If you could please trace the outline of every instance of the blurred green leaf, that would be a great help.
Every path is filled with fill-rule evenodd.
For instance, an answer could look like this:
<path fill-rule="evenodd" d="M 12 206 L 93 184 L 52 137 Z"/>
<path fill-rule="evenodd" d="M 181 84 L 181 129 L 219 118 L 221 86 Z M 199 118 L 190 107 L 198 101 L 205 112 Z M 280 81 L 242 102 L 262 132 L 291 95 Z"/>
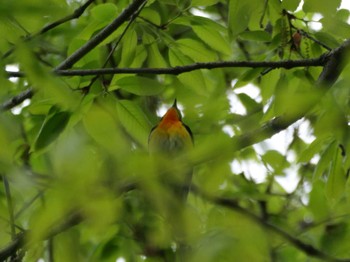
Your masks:
<path fill-rule="evenodd" d="M 206 94 L 206 86 L 204 78 L 202 72 L 199 70 L 198 70 L 188 73 L 184 73 L 176 77 L 181 81 L 182 85 L 183 84 L 188 87 L 189 87 L 194 91 L 199 94 L 204 95 Z M 193 61 L 182 53 L 180 50 L 174 48 L 169 50 L 169 58 L 171 66 L 175 67 L 176 66 L 181 66 L 194 63 L 193 62 Z"/>
<path fill-rule="evenodd" d="M 244 93 L 241 93 L 237 95 L 239 99 L 246 109 L 248 113 L 248 114 L 252 112 L 256 112 L 257 110 L 261 109 L 261 105 L 248 95 Z"/>
<path fill-rule="evenodd" d="M 100 4 L 95 6 L 90 10 L 91 14 L 91 17 L 97 21 L 101 21 L 102 22 L 106 21 L 109 22 L 113 20 L 116 17 L 118 9 L 116 5 L 111 3 L 103 3 L 105 4 Z"/>
<path fill-rule="evenodd" d="M 345 171 L 343 167 L 343 158 L 341 150 L 338 146 L 332 157 L 333 158 L 331 164 L 331 166 L 329 170 L 328 177 L 326 185 L 326 195 L 331 204 L 332 205 L 336 204 L 341 198 L 344 194 L 346 181 L 346 176 Z"/>
<path fill-rule="evenodd" d="M 193 0 L 191 1 L 192 5 L 193 6 L 207 6 L 216 4 L 219 0 Z"/>
<path fill-rule="evenodd" d="M 331 163 L 335 154 L 336 149 L 337 145 L 335 141 L 333 140 L 331 140 L 331 141 L 326 148 L 321 154 L 320 160 L 318 162 L 315 171 L 314 176 L 314 180 L 315 180 L 319 179 L 330 166 Z"/>
<path fill-rule="evenodd" d="M 64 112 L 59 112 L 55 113 L 52 115 L 48 115 L 43 124 L 39 132 L 33 148 L 36 152 L 46 147 L 54 141 L 55 141 L 65 128 L 70 118 L 71 114 L 70 112 L 66 112 L 62 111 Z"/>
<path fill-rule="evenodd" d="M 322 24 L 326 31 L 335 36 L 338 38 L 340 37 L 341 39 L 345 38 L 349 35 L 350 31 L 350 26 L 348 23 L 341 20 L 336 17 L 325 17 L 320 20 Z"/>
<path fill-rule="evenodd" d="M 182 52 L 182 53 L 186 55 L 192 59 L 197 62 L 208 62 L 215 61 L 217 58 L 216 54 L 212 52 L 203 44 L 200 42 L 193 39 L 181 39 L 176 41 L 177 45 L 178 43 L 178 47 Z"/>
<path fill-rule="evenodd" d="M 133 94 L 147 96 L 157 95 L 161 93 L 164 89 L 164 86 L 157 81 L 153 80 L 154 79 L 144 77 L 136 76 L 128 76 L 120 79 L 115 82 L 115 86 L 110 87 L 110 90 L 122 89 Z"/>
<path fill-rule="evenodd" d="M 328 1 L 326 0 L 304 0 L 303 9 L 304 12 L 317 12 L 328 15 L 332 13 L 336 12 L 337 8 L 340 6 L 341 0 Z"/>
<path fill-rule="evenodd" d="M 148 136 L 151 129 L 151 126 L 142 110 L 133 102 L 125 100 L 120 100 L 117 104 L 117 109 L 118 115 L 120 122 L 125 129 L 128 133 L 134 140 L 145 148 L 147 148 L 148 142 Z"/>
<path fill-rule="evenodd" d="M 318 179 L 313 182 L 311 191 L 309 196 L 310 196 L 308 207 L 311 212 L 313 217 L 315 221 L 322 221 L 328 218 L 330 214 L 329 206 L 328 203 L 325 192 L 325 182 L 320 179 Z"/>
<path fill-rule="evenodd" d="M 161 23 L 161 18 L 160 13 L 153 9 L 149 8 L 143 8 L 140 14 L 141 17 L 148 20 L 149 21 L 156 25 L 160 25 Z"/>
<path fill-rule="evenodd" d="M 309 162 L 315 155 L 320 153 L 325 144 L 329 144 L 330 141 L 331 143 L 332 137 L 319 137 L 321 138 L 317 138 L 299 155 L 298 162 Z"/>
<path fill-rule="evenodd" d="M 137 35 L 135 30 L 134 30 L 132 26 L 126 33 L 123 38 L 122 45 L 121 59 L 120 66 L 125 67 L 127 67 L 131 65 L 133 60 L 134 60 L 136 52 L 137 40 Z"/>
<path fill-rule="evenodd" d="M 322 249 L 332 254 L 337 254 L 337 256 L 342 257 L 348 257 L 349 255 L 349 251 L 350 245 L 348 240 L 350 239 L 350 232 L 349 223 L 346 221 L 342 221 L 340 222 L 336 222 L 327 224 L 325 227 L 321 240 L 321 245 Z"/>
<path fill-rule="evenodd" d="M 253 12 L 253 11 L 256 6 L 254 6 L 254 0 L 241 1 L 237 0 L 233 0 L 229 2 L 229 24 L 230 32 L 235 36 L 247 29 L 249 21 Z"/>
<path fill-rule="evenodd" d="M 282 8 L 283 8 L 290 11 L 295 11 L 299 5 L 300 4 L 300 0 L 284 0 L 282 3 Z"/>
<path fill-rule="evenodd" d="M 268 32 L 264 31 L 245 31 L 241 33 L 238 36 L 244 40 L 252 41 L 256 41 L 267 42 L 271 41 L 271 36 Z"/>
<path fill-rule="evenodd" d="M 226 55 L 230 55 L 231 53 L 231 48 L 228 43 L 227 39 L 222 35 L 222 33 L 215 28 L 215 25 L 209 24 L 207 25 L 194 25 L 193 24 L 192 29 L 195 33 L 202 41 L 213 49 L 221 53 Z"/>
<path fill-rule="evenodd" d="M 281 173 L 285 167 L 286 168 L 288 165 L 288 163 L 285 156 L 284 156 L 279 152 L 275 150 L 269 150 L 263 155 L 261 157 L 264 162 L 272 167 L 276 173 Z"/>
<path fill-rule="evenodd" d="M 159 49 L 158 43 L 155 39 L 154 37 L 149 34 L 144 34 L 143 37 L 143 41 L 144 43 L 147 47 L 147 58 L 148 66 L 151 67 L 158 68 L 167 67 L 167 64 Z"/>
<path fill-rule="evenodd" d="M 110 152 L 115 153 L 123 149 L 125 145 L 118 129 L 117 122 L 114 115 L 102 106 L 97 104 L 93 104 L 86 113 L 83 118 L 83 123 L 87 133 L 100 145 L 105 148 L 109 150 Z"/>

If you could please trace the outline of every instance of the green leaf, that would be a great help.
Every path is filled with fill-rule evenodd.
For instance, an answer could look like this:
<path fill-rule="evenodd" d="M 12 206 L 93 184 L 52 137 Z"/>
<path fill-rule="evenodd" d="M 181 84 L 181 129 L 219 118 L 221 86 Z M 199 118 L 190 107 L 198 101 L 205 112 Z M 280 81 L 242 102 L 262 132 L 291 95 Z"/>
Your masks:
<path fill-rule="evenodd" d="M 240 33 L 247 29 L 249 21 L 253 12 L 254 8 L 254 1 L 250 0 L 243 1 L 239 0 L 233 0 L 229 1 L 229 25 L 230 31 L 234 37 Z"/>
<path fill-rule="evenodd" d="M 159 48 L 158 43 L 152 35 L 145 33 L 144 33 L 142 38 L 143 42 L 146 47 L 147 51 L 147 58 L 148 66 L 150 67 L 159 68 L 163 68 L 168 66 L 165 60 L 163 55 L 160 52 Z"/>
<path fill-rule="evenodd" d="M 140 16 L 156 25 L 160 25 L 161 23 L 161 19 L 160 14 L 157 9 L 157 11 L 150 8 L 145 8 L 141 10 Z"/>
<path fill-rule="evenodd" d="M 333 205 L 337 203 L 341 198 L 344 195 L 346 182 L 346 176 L 345 171 L 342 164 L 343 160 L 341 149 L 340 149 L 338 145 L 333 155 L 333 158 L 331 163 L 331 167 L 329 172 L 327 181 L 326 186 L 326 195 L 331 205 Z"/>
<path fill-rule="evenodd" d="M 329 167 L 335 153 L 335 152 L 337 145 L 335 141 L 334 140 L 330 142 L 328 146 L 325 150 L 321 155 L 320 159 L 316 167 L 315 172 L 313 178 L 314 181 L 320 178 Z"/>
<path fill-rule="evenodd" d="M 137 106 L 134 102 L 127 100 L 120 100 L 117 104 L 117 109 L 118 115 L 120 122 L 125 129 L 132 138 L 145 148 L 147 148 L 148 141 L 148 137 L 151 127 L 149 122 L 141 108 Z"/>
<path fill-rule="evenodd" d="M 241 93 L 237 95 L 240 100 L 246 109 L 248 113 L 251 112 L 257 112 L 255 111 L 262 108 L 262 107 L 259 103 L 255 102 L 257 101 L 255 100 L 246 94 L 245 93 Z"/>
<path fill-rule="evenodd" d="M 131 65 L 134 59 L 136 51 L 137 41 L 137 35 L 135 30 L 134 30 L 131 26 L 125 35 L 124 34 L 122 49 L 121 55 L 121 59 L 120 66 L 126 67 Z"/>
<path fill-rule="evenodd" d="M 137 76 L 128 76 L 120 79 L 115 82 L 115 86 L 110 87 L 110 91 L 111 90 L 121 89 L 131 93 L 134 94 L 142 96 L 148 96 L 157 95 L 161 93 L 164 89 L 164 85 L 160 84 L 159 82 L 149 78 Z"/>
<path fill-rule="evenodd" d="M 250 69 L 246 69 L 244 73 L 239 77 L 237 82 L 235 83 L 234 88 L 238 88 L 244 86 L 248 84 L 258 77 L 261 73 L 262 69 L 260 68 L 254 68 Z"/>
<path fill-rule="evenodd" d="M 330 141 L 331 143 L 332 138 L 330 137 L 320 137 L 322 138 L 317 138 L 300 154 L 298 159 L 297 162 L 302 163 L 304 162 L 305 163 L 310 161 L 315 155 L 320 153 L 322 148 L 323 148 L 326 143 L 329 144 Z"/>
<path fill-rule="evenodd" d="M 188 87 L 189 87 L 197 93 L 202 95 L 206 94 L 206 86 L 204 78 L 202 73 L 200 70 L 196 70 L 188 73 L 184 73 L 176 77 L 181 81 L 182 85 L 183 84 Z M 171 66 L 175 67 L 176 66 L 181 66 L 194 63 L 193 62 L 193 61 L 182 53 L 181 51 L 176 48 L 171 48 L 173 49 L 169 49 L 169 58 Z"/>
<path fill-rule="evenodd" d="M 117 124 L 117 120 L 114 116 L 109 110 L 98 104 L 93 104 L 83 117 L 83 123 L 87 133 L 96 141 L 99 145 L 108 150 L 112 153 L 116 153 L 122 149 L 124 144 L 122 143 L 123 139 L 118 128 Z"/>
<path fill-rule="evenodd" d="M 109 22 L 113 20 L 116 16 L 118 12 L 118 9 L 116 5 L 111 3 L 106 3 L 102 4 L 98 4 L 98 5 L 91 8 L 91 17 L 97 21 L 104 22 Z"/>
<path fill-rule="evenodd" d="M 332 221 L 332 223 L 328 223 L 325 227 L 324 232 L 321 238 L 320 244 L 320 248 L 325 252 L 332 254 L 337 254 L 338 257 L 348 257 L 349 254 L 350 244 L 348 240 L 350 237 L 350 233 L 349 222 L 346 220 L 340 220 L 338 221 Z"/>
<path fill-rule="evenodd" d="M 192 28 L 195 33 L 200 39 L 214 50 L 226 55 L 230 55 L 231 53 L 231 48 L 228 43 L 227 39 L 215 28 L 215 25 L 193 25 Z"/>
<path fill-rule="evenodd" d="M 84 24 L 84 27 L 80 29 L 79 33 L 77 38 L 74 38 L 74 40 L 85 40 L 85 41 L 89 40 L 92 36 L 94 34 L 99 30 L 108 24 L 117 16 L 118 12 L 116 5 L 109 3 L 105 3 L 107 4 L 100 4 L 91 8 L 91 15 L 88 24 Z M 120 34 L 119 29 L 115 31 L 118 31 L 118 35 Z M 115 33 L 113 33 L 114 38 L 116 37 Z"/>
<path fill-rule="evenodd" d="M 328 15 L 336 13 L 338 7 L 340 6 L 341 0 L 331 0 L 333 1 L 325 0 L 304 0 L 303 9 L 304 12 L 316 12 Z"/>
<path fill-rule="evenodd" d="M 281 173 L 288 163 L 286 160 L 285 156 L 282 155 L 282 154 L 275 150 L 269 150 L 261 157 L 264 162 L 272 167 L 276 173 Z"/>
<path fill-rule="evenodd" d="M 218 0 L 192 0 L 191 2 L 192 6 L 210 6 L 215 4 L 220 1 Z"/>
<path fill-rule="evenodd" d="M 263 102 L 267 102 L 271 97 L 273 95 L 277 84 L 281 73 L 281 69 L 275 69 L 270 72 L 262 77 L 260 85 L 261 95 Z"/>
<path fill-rule="evenodd" d="M 300 3 L 300 0 L 283 0 L 282 3 L 282 8 L 293 12 L 294 11 L 296 10 Z"/>
<path fill-rule="evenodd" d="M 312 189 L 310 193 L 310 197 L 308 205 L 308 209 L 312 212 L 312 214 L 316 221 L 324 220 L 324 219 L 328 218 L 329 214 L 329 207 L 327 201 L 327 199 L 325 193 L 325 182 L 320 179 L 318 179 L 312 183 Z"/>
<path fill-rule="evenodd" d="M 187 38 L 186 39 L 182 39 L 175 41 L 178 45 L 179 50 L 181 50 L 183 54 L 185 54 L 196 62 L 205 62 L 216 61 L 217 57 L 217 55 L 209 50 L 205 45 L 200 42 L 193 39 Z"/>
<path fill-rule="evenodd" d="M 238 36 L 244 40 L 252 41 L 256 41 L 267 42 L 271 41 L 271 36 L 268 32 L 259 30 L 261 31 L 245 31 L 239 34 L 241 35 Z"/>
<path fill-rule="evenodd" d="M 44 122 L 40 130 L 34 145 L 34 150 L 37 151 L 42 149 L 46 147 L 54 141 L 59 136 L 66 126 L 68 122 L 71 115 L 71 113 L 67 112 L 57 112 L 52 115 L 48 115 L 47 119 Z"/>
<path fill-rule="evenodd" d="M 323 30 L 337 37 L 338 38 L 347 38 L 350 33 L 350 26 L 348 23 L 341 20 L 336 17 L 325 17 L 320 20 L 323 26 Z"/>

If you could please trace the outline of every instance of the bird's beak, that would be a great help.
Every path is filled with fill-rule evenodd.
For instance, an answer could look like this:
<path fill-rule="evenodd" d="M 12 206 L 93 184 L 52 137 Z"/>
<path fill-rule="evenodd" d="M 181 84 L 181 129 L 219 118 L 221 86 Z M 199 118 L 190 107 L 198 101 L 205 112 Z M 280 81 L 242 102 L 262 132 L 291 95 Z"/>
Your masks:
<path fill-rule="evenodd" d="M 177 108 L 177 99 L 175 99 L 173 104 L 172 107 Z"/>

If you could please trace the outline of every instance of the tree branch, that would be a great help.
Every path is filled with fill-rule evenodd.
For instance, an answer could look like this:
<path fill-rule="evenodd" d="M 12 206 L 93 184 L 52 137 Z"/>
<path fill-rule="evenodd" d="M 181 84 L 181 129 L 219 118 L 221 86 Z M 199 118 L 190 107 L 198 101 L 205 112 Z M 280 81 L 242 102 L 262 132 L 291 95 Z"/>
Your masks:
<path fill-rule="evenodd" d="M 350 39 L 348 39 L 339 47 L 331 51 L 328 55 L 327 61 L 324 66 L 323 70 L 318 79 L 316 83 L 318 86 L 327 88 L 327 86 L 329 86 L 333 85 L 338 78 L 343 69 L 345 65 L 348 61 L 345 61 L 346 55 L 350 50 Z"/>
<path fill-rule="evenodd" d="M 104 40 L 123 24 L 127 19 L 135 13 L 146 0 L 134 0 L 118 17 L 103 29 L 76 51 L 59 65 L 57 66 L 55 70 L 67 69 L 71 67 L 94 48 Z"/>
<path fill-rule="evenodd" d="M 71 20 L 79 18 L 84 12 L 95 0 L 88 0 L 86 3 L 76 9 L 75 9 L 73 13 L 67 16 L 49 24 L 45 26 L 39 31 L 38 32 L 31 35 L 27 35 L 24 39 L 24 41 L 29 41 L 37 36 L 41 35 L 54 28 L 58 26 Z M 13 47 L 5 53 L 2 57 L 3 60 L 13 53 L 14 49 L 14 47 Z"/>
<path fill-rule="evenodd" d="M 325 64 L 328 56 L 325 54 L 317 58 L 301 60 L 268 61 L 230 61 L 210 62 L 196 63 L 183 66 L 179 66 L 167 68 L 108 68 L 86 69 L 55 70 L 54 73 L 60 76 L 79 76 L 100 75 L 123 74 L 162 74 L 177 75 L 201 69 L 206 69 L 246 67 L 253 68 L 263 68 L 267 67 L 272 69 L 281 68 L 291 69 L 297 67 L 322 66 Z M 22 72 L 13 72 L 7 71 L 7 77 L 22 77 L 26 75 Z"/>
<path fill-rule="evenodd" d="M 131 16 L 148 0 L 134 0 L 118 17 L 98 33 L 70 56 L 64 60 L 61 64 L 56 67 L 54 71 L 59 70 L 68 69 L 94 48 L 111 34 Z M 8 110 L 24 101 L 23 97 L 29 98 L 32 97 L 34 92 L 32 88 L 30 88 L 0 105 L 0 110 Z"/>
<path fill-rule="evenodd" d="M 28 99 L 32 97 L 33 96 L 33 92 L 32 88 L 29 88 L 27 89 L 18 95 L 13 97 L 2 104 L 0 106 L 0 112 L 3 111 L 5 111 L 11 109 L 16 106 L 20 104 L 26 99 Z"/>
<path fill-rule="evenodd" d="M 307 112 L 313 107 L 314 107 L 318 100 L 310 101 L 310 102 L 302 113 L 291 118 L 283 116 L 278 117 L 268 122 L 264 125 L 258 129 L 244 135 L 233 138 L 233 143 L 235 148 L 243 148 L 254 144 L 260 142 L 285 129 L 300 119 L 304 117 Z M 342 71 L 344 67 L 348 61 L 344 61 L 347 57 L 346 55 L 350 50 L 350 39 L 346 41 L 339 47 L 330 52 L 325 59 L 325 63 L 322 71 L 316 83 L 316 87 L 323 92 L 327 92 L 331 86 L 335 83 Z"/>
<path fill-rule="evenodd" d="M 223 148 L 227 148 L 229 146 L 232 153 L 236 152 L 242 149 L 260 142 L 287 128 L 298 120 L 303 118 L 310 109 L 312 109 L 319 100 L 315 99 L 306 104 L 303 112 L 292 116 L 285 116 L 283 115 L 275 118 L 269 121 L 260 127 L 256 129 L 239 136 L 235 136 L 231 139 L 231 143 L 228 145 L 226 141 L 218 142 L 212 145 L 215 147 L 207 154 L 202 154 L 194 155 L 192 161 L 196 164 L 202 163 L 222 156 L 217 152 L 222 152 Z M 335 49 L 324 57 L 325 61 L 324 68 L 315 84 L 315 88 L 321 91 L 319 95 L 321 95 L 329 90 L 329 89 L 334 83 L 337 80 L 345 65 L 349 61 L 345 61 L 346 53 L 350 51 L 350 39 L 346 41 L 339 47 Z"/>
<path fill-rule="evenodd" d="M 321 259 L 322 260 L 336 262 L 350 262 L 350 258 L 343 259 L 334 257 L 326 253 L 310 244 L 306 243 L 280 228 L 268 222 L 255 214 L 249 210 L 239 206 L 236 200 L 226 198 L 210 196 L 202 191 L 195 187 L 191 187 L 191 191 L 195 194 L 199 196 L 203 199 L 211 203 L 228 208 L 229 209 L 237 212 L 245 216 L 259 224 L 265 228 L 277 234 L 294 246 L 309 256 Z"/>
<path fill-rule="evenodd" d="M 33 243 L 28 242 L 28 238 L 30 234 L 30 231 L 25 231 L 18 234 L 17 233 L 17 237 L 8 245 L 2 249 L 0 251 L 0 261 L 4 261 L 8 258 L 16 255 L 17 252 L 21 249 L 25 249 Z M 62 222 L 58 221 L 47 233 L 42 239 L 42 240 L 46 240 L 58 234 L 63 232 L 76 225 L 82 222 L 82 218 L 79 212 L 72 212 L 68 218 L 67 218 Z"/>
<path fill-rule="evenodd" d="M 44 241 L 66 231 L 74 226 L 79 224 L 83 222 L 86 218 L 81 213 L 81 211 L 74 210 L 66 215 L 67 216 L 52 224 L 53 226 L 47 229 L 47 233 L 40 239 L 36 239 L 37 241 L 40 240 Z M 16 238 L 5 247 L 0 250 L 0 261 L 4 261 L 8 258 L 16 255 L 21 249 L 26 250 L 30 245 L 35 243 L 30 242 L 30 237 L 28 240 L 31 230 L 26 230 L 16 235 Z M 115 190 L 117 198 L 124 193 L 137 188 L 137 183 L 130 183 L 126 184 L 119 185 Z"/>
<path fill-rule="evenodd" d="M 339 47 L 328 53 L 324 54 L 317 58 L 304 60 L 271 61 L 270 62 L 262 61 L 233 61 L 219 62 L 197 63 L 189 65 L 170 68 L 114 68 L 92 69 L 80 70 L 76 69 L 72 70 L 68 70 L 56 68 L 54 71 L 57 75 L 66 76 L 77 76 L 96 75 L 125 73 L 134 74 L 138 73 L 149 74 L 171 74 L 175 75 L 201 69 L 210 69 L 230 67 L 248 67 L 257 68 L 261 67 L 278 68 L 284 68 L 289 69 L 294 67 L 315 66 L 325 66 L 316 84 L 320 86 L 331 86 L 336 81 L 340 74 L 344 65 L 344 53 L 350 49 L 350 39 L 346 41 Z M 26 98 L 30 98 L 33 94 L 32 88 L 27 90 L 0 105 L 0 110 L 8 110 L 24 101 Z M 7 72 L 7 77 L 22 77 L 25 75 L 21 72 Z"/>
<path fill-rule="evenodd" d="M 72 14 L 67 16 L 52 23 L 44 27 L 37 33 L 32 36 L 34 36 L 43 34 L 52 29 L 62 24 L 71 20 L 79 18 L 84 12 L 95 0 L 88 0 L 87 2 L 76 9 Z"/>

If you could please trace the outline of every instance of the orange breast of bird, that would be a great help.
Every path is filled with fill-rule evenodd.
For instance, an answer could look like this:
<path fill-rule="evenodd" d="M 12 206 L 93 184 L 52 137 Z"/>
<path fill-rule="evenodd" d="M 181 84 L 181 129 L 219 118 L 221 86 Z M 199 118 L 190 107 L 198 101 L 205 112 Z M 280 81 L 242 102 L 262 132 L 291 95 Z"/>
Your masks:
<path fill-rule="evenodd" d="M 176 108 L 170 108 L 156 127 L 154 127 L 150 134 L 149 141 L 149 149 L 150 153 L 164 153 L 168 154 L 177 153 L 181 151 L 186 151 L 193 147 L 193 141 L 191 132 L 189 128 L 180 120 L 179 113 Z"/>

